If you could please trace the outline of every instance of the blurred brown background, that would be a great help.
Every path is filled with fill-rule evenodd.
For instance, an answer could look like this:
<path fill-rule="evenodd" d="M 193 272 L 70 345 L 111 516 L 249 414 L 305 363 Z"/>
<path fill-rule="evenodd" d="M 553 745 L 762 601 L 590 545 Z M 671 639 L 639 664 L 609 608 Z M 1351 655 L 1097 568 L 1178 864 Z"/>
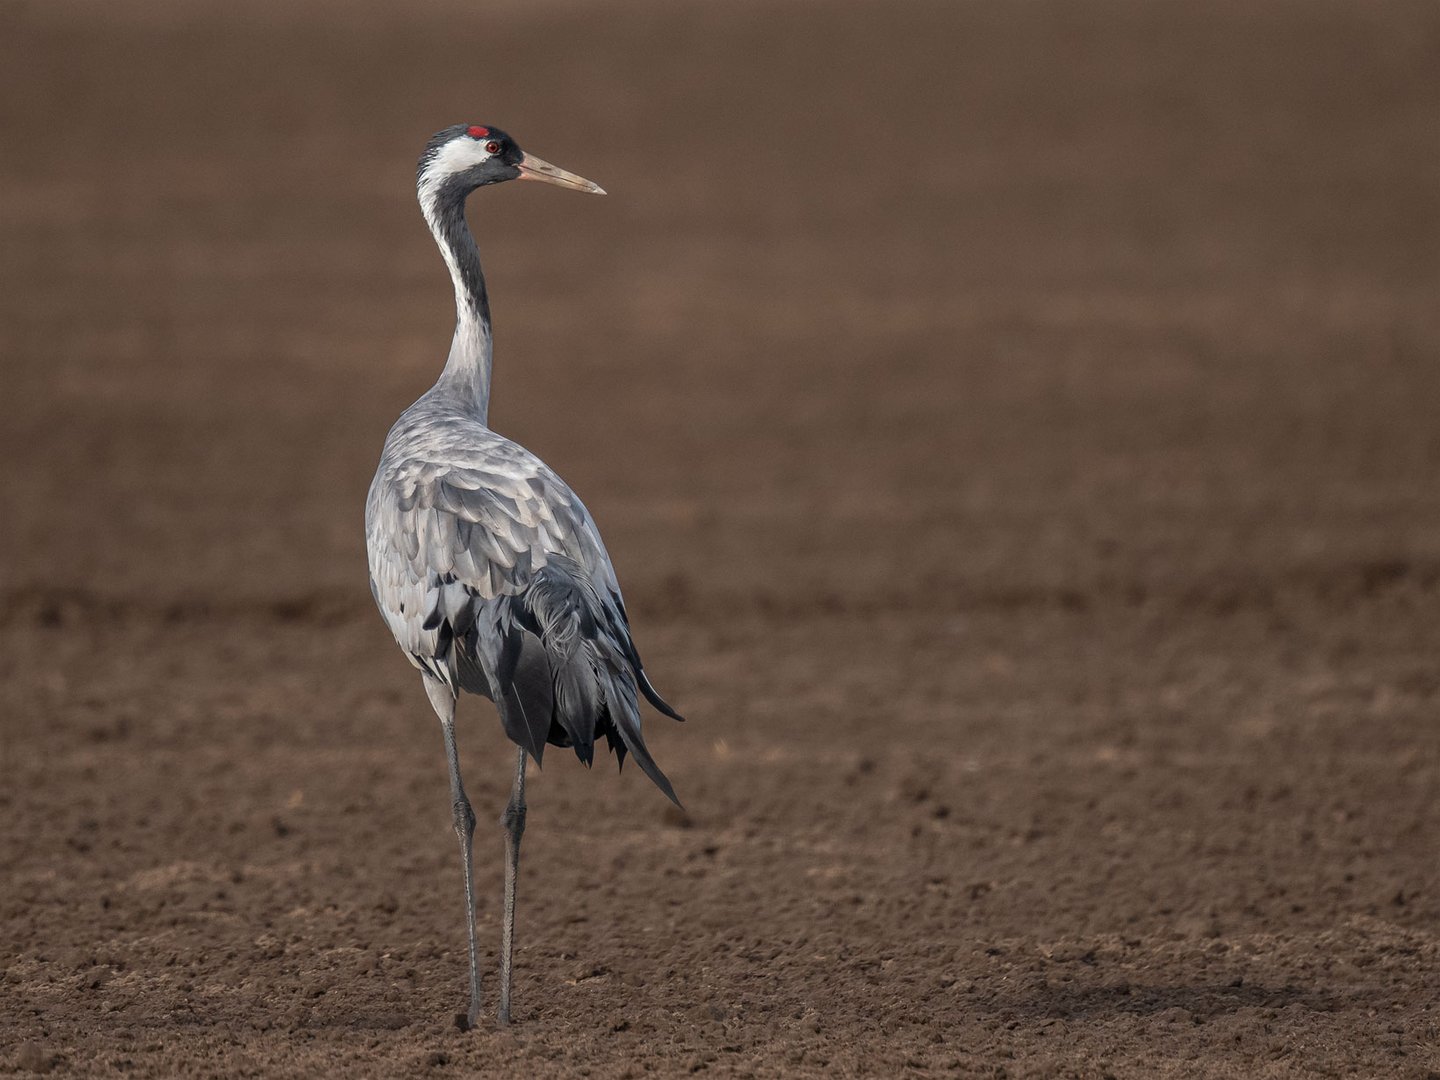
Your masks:
<path fill-rule="evenodd" d="M 1440 911 L 1440 633 L 1440 12 L 1433 3 L 832 2 L 287 4 L 11 2 L 0 5 L 0 753 L 1 1066 L 76 1072 L 400 1075 L 412 1072 L 1099 1075 L 1435 1074 Z M 678 816 L 633 772 L 585 771 L 558 751 L 534 785 L 521 897 L 516 1027 L 461 1035 L 450 1024 L 464 992 L 463 912 L 440 738 L 417 682 L 369 604 L 361 524 L 363 496 L 388 424 L 439 372 L 453 320 L 449 283 L 413 200 L 413 161 L 431 131 L 462 120 L 502 125 L 524 146 L 607 187 L 605 201 L 512 185 L 471 200 L 497 320 L 494 426 L 540 453 L 581 493 L 606 533 L 650 669 L 692 722 L 649 721 L 650 744 L 689 807 Z M 504 803 L 509 755 L 488 704 L 463 710 L 466 779 L 483 820 Z M 501 841 L 480 830 L 483 940 L 497 948 Z"/>

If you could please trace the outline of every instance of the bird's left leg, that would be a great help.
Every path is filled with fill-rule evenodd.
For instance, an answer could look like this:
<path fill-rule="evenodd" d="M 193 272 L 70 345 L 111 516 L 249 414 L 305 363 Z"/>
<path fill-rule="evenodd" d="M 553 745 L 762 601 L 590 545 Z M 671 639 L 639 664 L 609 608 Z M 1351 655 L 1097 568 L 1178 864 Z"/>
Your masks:
<path fill-rule="evenodd" d="M 449 769 L 454 827 L 461 846 L 464 868 L 464 882 L 466 902 L 470 977 L 470 1001 L 463 1029 L 472 1029 L 478 1021 L 481 1002 L 478 941 L 476 922 L 477 913 L 473 875 L 473 836 L 475 825 L 475 815 L 463 787 L 454 728 L 455 700 L 448 688 L 436 680 L 426 677 L 424 681 L 428 696 L 442 723 Z M 457 1016 L 457 1025 L 462 1018 Z"/>
<path fill-rule="evenodd" d="M 511 985 L 516 893 L 520 844 L 525 825 L 526 808 L 524 795 L 526 764 L 526 751 L 519 747 L 511 799 L 501 817 L 501 823 L 507 834 L 504 906 L 500 977 L 500 999 L 497 1019 L 502 1025 L 510 1022 Z"/>

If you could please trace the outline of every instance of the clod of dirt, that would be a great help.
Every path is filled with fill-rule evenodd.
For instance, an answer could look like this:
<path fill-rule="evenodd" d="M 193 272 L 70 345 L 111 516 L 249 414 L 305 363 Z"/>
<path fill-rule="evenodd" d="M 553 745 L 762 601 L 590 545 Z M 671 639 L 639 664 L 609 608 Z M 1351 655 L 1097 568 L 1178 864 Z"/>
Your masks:
<path fill-rule="evenodd" d="M 672 805 L 667 805 L 662 812 L 662 819 L 665 824 L 672 827 L 686 829 L 693 827 L 694 822 L 686 811 Z"/>
<path fill-rule="evenodd" d="M 931 782 L 925 778 L 917 776 L 910 776 L 901 780 L 898 791 L 899 798 L 903 801 L 918 804 L 925 802 L 931 797 Z"/>
<path fill-rule="evenodd" d="M 21 1043 L 17 1050 L 16 1065 L 20 1071 L 43 1074 L 49 1072 L 54 1064 L 54 1058 L 34 1042 Z"/>
<path fill-rule="evenodd" d="M 112 972 L 105 966 L 97 965 L 89 969 L 82 978 L 81 986 L 86 989 L 98 989 L 111 979 Z"/>

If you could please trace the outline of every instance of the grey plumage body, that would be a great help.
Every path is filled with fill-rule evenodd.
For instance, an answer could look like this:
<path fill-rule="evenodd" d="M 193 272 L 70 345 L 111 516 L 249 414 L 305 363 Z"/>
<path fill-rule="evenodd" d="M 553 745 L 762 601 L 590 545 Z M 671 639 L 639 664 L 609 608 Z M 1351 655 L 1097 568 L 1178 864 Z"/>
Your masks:
<path fill-rule="evenodd" d="M 669 781 L 653 762 L 641 735 L 636 690 L 671 714 L 649 684 L 631 637 L 619 586 L 600 535 L 582 502 L 552 470 L 528 450 L 490 430 L 468 402 L 443 380 L 405 411 L 390 431 L 366 504 L 371 586 L 384 619 L 407 656 L 426 678 L 440 682 L 453 696 L 464 690 L 495 701 L 507 735 L 539 762 L 547 742 L 572 747 L 588 765 L 597 735 L 603 735 L 622 760 L 628 750 L 668 797 L 675 798 Z"/>
<path fill-rule="evenodd" d="M 427 695 L 442 723 L 450 769 L 455 827 L 463 848 L 470 941 L 471 1001 L 466 1026 L 475 1024 L 480 1003 L 471 855 L 474 816 L 461 783 L 454 728 L 456 698 L 465 691 L 493 700 L 507 735 L 519 748 L 514 792 L 502 822 L 507 828 L 506 919 L 502 950 L 500 1019 L 509 1019 L 510 959 L 520 835 L 523 830 L 525 756 L 540 762 L 547 743 L 570 747 L 589 765 L 596 740 L 603 737 L 622 765 L 628 752 L 669 799 L 676 795 L 643 743 L 638 700 L 642 695 L 664 714 L 680 719 L 650 684 L 634 645 L 618 582 L 598 530 L 582 502 L 540 458 L 487 427 L 491 361 L 489 307 L 479 256 L 464 217 L 465 197 L 478 186 L 516 178 L 536 179 L 598 193 L 598 186 L 525 154 L 498 129 L 460 125 L 435 135 L 420 161 L 416 181 L 421 207 L 453 279 L 458 319 L 448 361 L 437 383 L 404 412 L 389 432 L 365 505 L 371 591 L 389 629 L 421 676 Z"/>

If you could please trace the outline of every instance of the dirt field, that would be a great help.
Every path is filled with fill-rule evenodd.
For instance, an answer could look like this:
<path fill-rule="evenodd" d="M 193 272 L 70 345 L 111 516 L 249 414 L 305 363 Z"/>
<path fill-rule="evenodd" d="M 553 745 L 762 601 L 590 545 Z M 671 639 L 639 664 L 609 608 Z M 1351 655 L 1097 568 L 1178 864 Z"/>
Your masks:
<path fill-rule="evenodd" d="M 11 1 L 0 7 L 0 773 L 0 1070 L 81 1075 L 849 1076 L 1440 1076 L 1440 11 L 1430 2 L 669 3 L 428 3 L 405 17 L 343 4 Z M 471 200 L 498 321 L 494 425 L 545 456 L 588 501 L 615 558 L 648 667 L 691 722 L 647 719 L 650 744 L 688 807 L 675 813 L 636 770 L 584 769 L 558 749 L 533 779 L 521 890 L 516 1025 L 457 1031 L 465 985 L 462 895 L 439 726 L 368 598 L 361 526 L 363 495 L 388 424 L 438 373 L 453 316 L 447 278 L 413 202 L 413 159 L 432 130 L 461 120 L 501 124 L 528 149 L 604 184 L 606 201 L 516 184 Z M 499 951 L 500 837 L 510 755 L 487 702 L 463 709 L 462 753 L 477 811 L 483 941 Z"/>

